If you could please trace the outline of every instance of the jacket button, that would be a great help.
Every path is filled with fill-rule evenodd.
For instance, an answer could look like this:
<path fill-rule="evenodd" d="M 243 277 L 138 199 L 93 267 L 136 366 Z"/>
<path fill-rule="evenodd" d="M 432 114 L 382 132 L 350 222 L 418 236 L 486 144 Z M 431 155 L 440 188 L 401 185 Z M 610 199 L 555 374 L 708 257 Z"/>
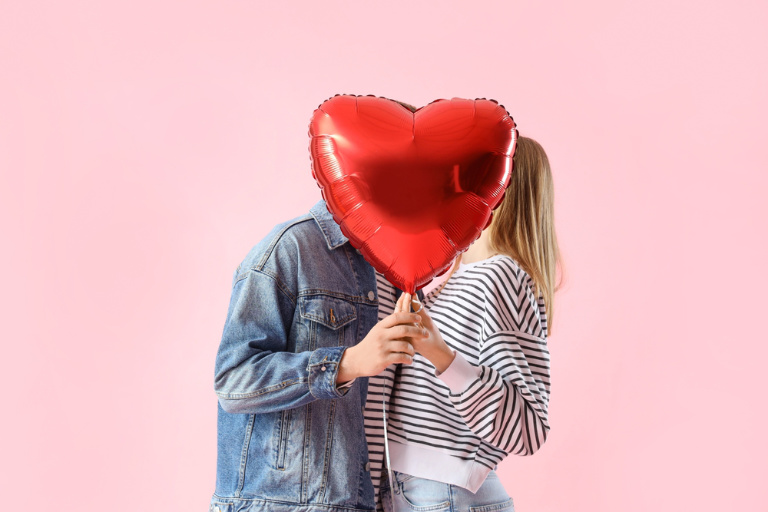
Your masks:
<path fill-rule="evenodd" d="M 321 371 L 326 371 L 326 366 L 322 366 L 321 369 Z"/>
<path fill-rule="evenodd" d="M 368 294 L 368 299 L 372 301 L 373 300 L 375 299 L 375 295 L 373 291 L 369 291 Z"/>
<path fill-rule="evenodd" d="M 365 470 L 366 472 L 370 472 L 370 462 L 366 462 L 365 466 Z"/>

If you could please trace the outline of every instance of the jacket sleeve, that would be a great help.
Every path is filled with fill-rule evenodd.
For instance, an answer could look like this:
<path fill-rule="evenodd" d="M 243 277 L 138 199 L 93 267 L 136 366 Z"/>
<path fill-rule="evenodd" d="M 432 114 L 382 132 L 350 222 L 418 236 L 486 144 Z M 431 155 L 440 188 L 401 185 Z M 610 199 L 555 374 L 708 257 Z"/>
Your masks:
<path fill-rule="evenodd" d="M 221 343 L 217 354 L 215 368 L 215 390 L 222 408 L 228 413 L 266 413 L 299 407 L 316 399 L 341 397 L 349 390 L 349 386 L 340 388 L 336 384 L 339 363 L 346 347 L 322 347 L 315 350 L 295 353 L 288 350 L 287 340 L 297 307 L 274 275 L 254 269 L 235 274 L 231 297 Z"/>
<path fill-rule="evenodd" d="M 458 351 L 450 366 L 438 376 L 449 388 L 449 399 L 472 431 L 488 443 L 505 452 L 520 455 L 530 455 L 536 452 L 545 441 L 550 428 L 548 420 L 548 407 L 550 387 L 550 358 L 545 338 L 538 335 L 542 331 L 530 325 L 539 321 L 533 311 L 537 309 L 539 301 L 535 300 L 530 289 L 519 294 L 497 289 L 487 292 L 478 367 L 471 363 Z"/>

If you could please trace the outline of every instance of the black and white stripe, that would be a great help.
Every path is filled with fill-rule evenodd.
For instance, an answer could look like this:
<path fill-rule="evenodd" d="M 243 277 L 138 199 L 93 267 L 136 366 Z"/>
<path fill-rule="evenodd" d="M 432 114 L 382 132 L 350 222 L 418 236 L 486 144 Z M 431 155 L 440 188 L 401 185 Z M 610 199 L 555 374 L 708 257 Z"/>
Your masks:
<path fill-rule="evenodd" d="M 528 455 L 535 453 L 545 441 L 549 430 L 548 407 L 550 384 L 549 355 L 546 343 L 547 327 L 543 298 L 534 296 L 532 280 L 511 257 L 497 256 L 455 273 L 438 294 L 430 293 L 423 302 L 447 344 L 479 370 L 479 376 L 462 391 L 454 394 L 435 374 L 435 367 L 418 353 L 411 365 L 393 365 L 369 380 L 365 417 L 372 478 L 376 492 L 377 509 L 381 510 L 378 497 L 384 458 L 382 399 L 386 402 L 388 435 L 391 441 L 435 449 L 467 462 L 481 464 L 491 470 L 509 454 Z M 392 313 L 395 305 L 395 288 L 378 274 L 379 320 Z"/>

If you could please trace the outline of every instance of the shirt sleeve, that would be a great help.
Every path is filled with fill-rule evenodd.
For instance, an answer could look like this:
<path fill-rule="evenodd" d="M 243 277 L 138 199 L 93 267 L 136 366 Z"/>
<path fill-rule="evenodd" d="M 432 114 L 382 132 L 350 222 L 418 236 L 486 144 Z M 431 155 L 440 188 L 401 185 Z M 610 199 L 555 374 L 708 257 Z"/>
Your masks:
<path fill-rule="evenodd" d="M 472 431 L 490 444 L 508 453 L 530 455 L 536 452 L 546 440 L 550 428 L 548 420 L 548 406 L 550 390 L 550 359 L 545 337 L 540 336 L 543 318 L 539 315 L 539 304 L 529 287 L 520 284 L 513 279 L 494 279 L 494 285 L 488 287 L 480 342 L 479 365 L 471 364 L 459 351 L 449 367 L 442 374 L 436 374 L 449 388 L 449 399 Z"/>
<path fill-rule="evenodd" d="M 214 387 L 222 408 L 228 413 L 265 413 L 298 407 L 318 399 L 331 399 L 344 396 L 350 387 L 337 387 L 336 381 L 340 362 L 347 347 L 320 347 L 312 351 L 293 353 L 288 350 L 287 342 L 295 307 L 290 298 L 285 294 L 276 278 L 256 270 L 247 270 L 240 275 L 236 275 L 221 343 L 216 358 Z"/>

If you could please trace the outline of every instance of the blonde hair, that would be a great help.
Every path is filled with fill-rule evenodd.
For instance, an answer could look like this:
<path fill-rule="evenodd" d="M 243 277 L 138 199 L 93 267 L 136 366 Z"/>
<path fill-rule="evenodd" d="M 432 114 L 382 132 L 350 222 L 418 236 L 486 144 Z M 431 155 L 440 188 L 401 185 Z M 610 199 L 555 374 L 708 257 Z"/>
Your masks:
<path fill-rule="evenodd" d="M 513 160 L 513 172 L 504 198 L 494 213 L 490 229 L 490 245 L 494 251 L 511 256 L 533 280 L 536 294 L 543 297 L 547 314 L 547 332 L 551 333 L 553 314 L 553 300 L 555 291 L 560 288 L 561 282 L 557 282 L 557 273 L 561 263 L 554 222 L 554 186 L 549 161 L 543 147 L 535 140 L 525 137 L 518 137 Z"/>

